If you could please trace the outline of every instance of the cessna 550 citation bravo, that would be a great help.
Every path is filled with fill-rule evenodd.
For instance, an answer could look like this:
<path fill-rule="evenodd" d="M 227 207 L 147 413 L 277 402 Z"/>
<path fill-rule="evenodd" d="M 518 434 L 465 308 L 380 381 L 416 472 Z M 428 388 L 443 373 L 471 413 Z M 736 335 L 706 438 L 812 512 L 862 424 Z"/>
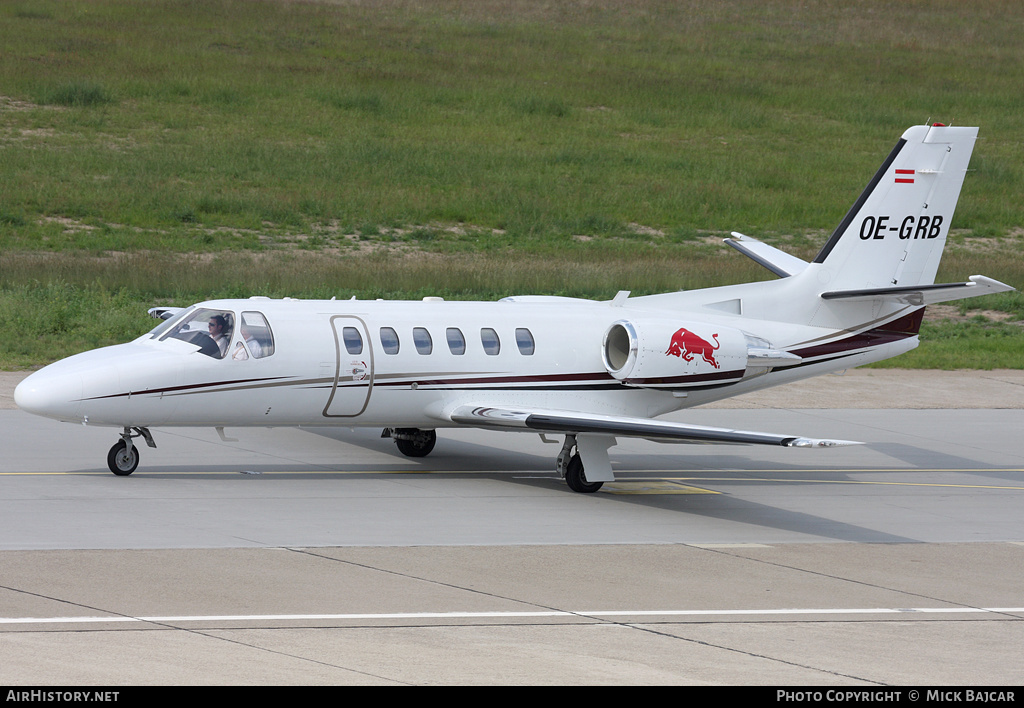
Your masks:
<path fill-rule="evenodd" d="M 631 298 L 626 291 L 605 302 L 546 296 L 509 297 L 496 302 L 285 300 L 257 298 L 203 302 L 184 309 L 156 308 L 150 312 L 164 321 L 132 342 L 75 355 L 34 372 L 17 387 L 14 400 L 22 410 L 63 421 L 122 428 L 107 463 L 116 475 L 130 475 L 140 462 L 136 438 L 155 448 L 151 428 L 162 426 L 213 426 L 223 435 L 223 426 L 379 426 L 405 456 L 426 456 L 435 445 L 437 428 L 467 426 L 565 436 L 555 467 L 574 492 L 594 492 L 613 475 L 607 451 L 621 435 L 673 442 L 766 444 L 793 447 L 828 447 L 851 443 L 651 420 L 655 416 L 779 384 L 886 359 L 916 347 L 925 305 L 1014 289 L 981 275 L 960 283 L 933 283 L 978 129 L 937 125 L 909 128 L 817 256 L 809 263 L 739 233 L 726 242 L 779 276 L 776 280 Z"/>

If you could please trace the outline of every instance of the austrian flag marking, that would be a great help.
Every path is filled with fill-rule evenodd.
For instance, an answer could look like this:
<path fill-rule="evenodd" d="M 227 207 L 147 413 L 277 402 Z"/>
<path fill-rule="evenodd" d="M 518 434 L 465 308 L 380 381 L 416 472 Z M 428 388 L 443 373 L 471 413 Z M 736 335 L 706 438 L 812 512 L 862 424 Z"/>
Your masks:
<path fill-rule="evenodd" d="M 896 184 L 904 183 L 913 184 L 915 180 L 914 181 L 915 170 L 911 169 L 895 169 L 895 175 L 896 173 L 895 182 Z"/>

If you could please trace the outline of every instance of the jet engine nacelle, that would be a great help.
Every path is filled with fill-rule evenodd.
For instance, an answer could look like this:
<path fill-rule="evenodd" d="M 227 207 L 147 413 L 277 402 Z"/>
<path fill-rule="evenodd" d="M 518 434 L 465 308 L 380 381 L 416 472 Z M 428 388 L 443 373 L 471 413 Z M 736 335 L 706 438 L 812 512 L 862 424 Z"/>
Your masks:
<path fill-rule="evenodd" d="M 715 324 L 660 319 L 620 320 L 609 327 L 603 339 L 602 356 L 605 367 L 611 375 L 626 385 L 649 388 L 675 388 L 732 382 L 744 377 L 748 363 L 748 337 L 740 330 Z"/>

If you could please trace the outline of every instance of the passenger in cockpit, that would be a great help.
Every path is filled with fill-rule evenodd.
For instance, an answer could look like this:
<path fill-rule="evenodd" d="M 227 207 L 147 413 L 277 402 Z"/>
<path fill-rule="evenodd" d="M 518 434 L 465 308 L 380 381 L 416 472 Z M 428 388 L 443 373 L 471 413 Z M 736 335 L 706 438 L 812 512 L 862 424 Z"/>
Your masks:
<path fill-rule="evenodd" d="M 232 354 L 232 359 L 237 361 L 248 360 L 250 350 L 254 359 L 262 358 L 264 356 L 261 344 L 255 337 L 248 327 L 243 319 L 239 330 L 244 342 L 240 341 L 236 343 L 235 348 Z"/>
<path fill-rule="evenodd" d="M 249 329 L 243 318 L 243 321 L 240 327 L 241 334 L 253 357 L 258 359 L 263 357 L 262 346 Z"/>

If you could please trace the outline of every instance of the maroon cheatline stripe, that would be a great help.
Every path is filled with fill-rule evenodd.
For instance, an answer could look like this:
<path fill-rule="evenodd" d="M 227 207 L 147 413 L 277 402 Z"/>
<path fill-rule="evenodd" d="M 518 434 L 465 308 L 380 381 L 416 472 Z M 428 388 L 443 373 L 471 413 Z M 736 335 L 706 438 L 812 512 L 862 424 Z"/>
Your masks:
<path fill-rule="evenodd" d="M 923 318 L 924 308 L 920 308 L 914 312 L 869 330 L 830 342 L 801 349 L 788 350 L 792 353 L 806 359 L 814 357 L 832 355 L 858 349 L 867 348 L 897 341 L 918 335 Z"/>
<path fill-rule="evenodd" d="M 742 378 L 746 370 L 744 369 L 729 371 L 715 372 L 704 374 L 699 374 L 672 376 L 649 378 L 629 378 L 623 382 L 635 385 L 668 385 L 682 383 L 697 383 L 711 381 L 718 381 L 736 379 Z"/>
<path fill-rule="evenodd" d="M 274 377 L 243 379 L 210 382 L 206 383 L 189 384 L 155 389 L 148 389 L 144 391 L 132 391 L 93 397 L 80 400 L 98 400 L 108 398 L 126 397 L 130 395 L 146 395 L 190 391 L 197 391 L 214 387 L 241 384 L 262 383 L 287 379 L 293 377 L 280 376 Z"/>
<path fill-rule="evenodd" d="M 413 373 L 401 380 L 383 382 L 375 380 L 373 385 L 382 387 L 393 386 L 407 386 L 412 380 L 421 386 L 440 386 L 509 383 L 519 383 L 523 384 L 534 383 L 574 383 L 586 381 L 600 381 L 604 382 L 615 381 L 609 373 L 603 371 L 590 373 L 533 375 L 482 376 L 462 378 L 458 377 L 448 378 L 431 378 L 417 379 Z"/>

